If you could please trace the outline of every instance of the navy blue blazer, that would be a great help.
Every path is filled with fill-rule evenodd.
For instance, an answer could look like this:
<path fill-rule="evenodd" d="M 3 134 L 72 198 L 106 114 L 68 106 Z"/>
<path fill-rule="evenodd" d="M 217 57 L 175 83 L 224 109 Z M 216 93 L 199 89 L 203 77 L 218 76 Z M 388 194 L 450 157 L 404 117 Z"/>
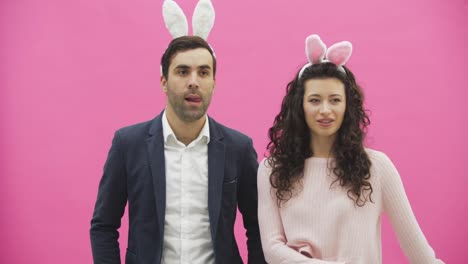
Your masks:
<path fill-rule="evenodd" d="M 91 223 L 90 234 L 94 264 L 120 263 L 119 235 L 118 230 L 128 200 L 129 207 L 129 222 L 128 245 L 125 264 L 160 264 L 163 248 L 166 197 L 164 145 L 162 126 L 162 113 L 152 120 L 120 129 L 115 133 L 99 186 L 97 199 Z M 234 229 L 237 207 L 242 214 L 244 226 L 247 230 L 248 263 L 266 263 L 261 246 L 257 216 L 257 154 L 253 148 L 251 139 L 237 131 L 226 127 L 209 118 L 210 140 L 208 147 L 208 207 L 211 233 L 216 264 L 242 263 L 234 235 Z"/>

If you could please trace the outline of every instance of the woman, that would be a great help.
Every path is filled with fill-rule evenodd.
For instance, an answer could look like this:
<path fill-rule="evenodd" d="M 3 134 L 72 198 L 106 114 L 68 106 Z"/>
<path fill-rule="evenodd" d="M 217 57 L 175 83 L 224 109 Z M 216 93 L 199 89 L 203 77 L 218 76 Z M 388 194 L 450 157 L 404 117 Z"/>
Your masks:
<path fill-rule="evenodd" d="M 287 86 L 287 93 L 282 103 L 281 109 L 269 131 L 270 142 L 268 146 L 270 156 L 261 163 L 258 174 L 259 220 L 263 250 L 268 263 L 299 263 L 322 264 L 328 263 L 369 264 L 381 263 L 381 218 L 383 211 L 387 214 L 398 237 L 400 244 L 411 263 L 444 263 L 436 258 L 434 252 L 427 242 L 417 223 L 405 193 L 399 174 L 390 160 L 384 153 L 363 147 L 366 127 L 370 122 L 363 108 L 363 94 L 352 73 L 344 65 L 349 58 L 352 48 L 349 42 L 338 43 L 327 49 L 316 34 L 306 39 L 306 53 L 309 61 Z"/>

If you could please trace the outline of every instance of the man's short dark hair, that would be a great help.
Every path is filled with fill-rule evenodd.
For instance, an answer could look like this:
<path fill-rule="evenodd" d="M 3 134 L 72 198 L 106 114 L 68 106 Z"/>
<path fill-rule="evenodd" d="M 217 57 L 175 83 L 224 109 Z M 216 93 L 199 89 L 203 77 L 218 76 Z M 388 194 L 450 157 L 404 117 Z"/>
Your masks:
<path fill-rule="evenodd" d="M 208 50 L 212 57 L 213 61 L 213 77 L 216 73 L 216 59 L 210 46 L 205 40 L 200 37 L 196 36 L 182 36 L 172 40 L 163 55 L 161 59 L 162 73 L 165 78 L 168 79 L 168 72 L 170 64 L 173 58 L 178 52 L 190 50 L 200 48 L 204 48 Z"/>

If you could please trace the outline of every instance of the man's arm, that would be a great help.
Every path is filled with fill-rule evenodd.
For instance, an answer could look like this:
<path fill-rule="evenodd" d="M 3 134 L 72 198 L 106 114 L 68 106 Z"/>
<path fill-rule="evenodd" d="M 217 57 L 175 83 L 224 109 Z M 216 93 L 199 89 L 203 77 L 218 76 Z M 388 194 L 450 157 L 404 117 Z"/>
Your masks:
<path fill-rule="evenodd" d="M 119 236 L 118 228 L 120 228 L 121 223 L 121 219 L 123 215 L 127 199 L 127 192 L 125 166 L 119 132 L 117 131 L 112 142 L 104 168 L 103 174 L 99 186 L 97 199 L 91 224 L 90 235 L 94 264 L 102 264 L 106 263 L 113 264 L 121 263 L 120 256 L 120 252 L 118 240 Z"/>
<path fill-rule="evenodd" d="M 242 154 L 243 156 L 242 168 L 241 169 L 242 173 L 239 178 L 238 195 L 238 204 L 239 210 L 242 214 L 244 226 L 246 230 L 248 253 L 248 263 L 266 263 L 263 254 L 258 223 L 257 210 L 258 206 L 257 187 L 257 171 L 258 167 L 257 154 L 253 147 L 251 138 Z"/>

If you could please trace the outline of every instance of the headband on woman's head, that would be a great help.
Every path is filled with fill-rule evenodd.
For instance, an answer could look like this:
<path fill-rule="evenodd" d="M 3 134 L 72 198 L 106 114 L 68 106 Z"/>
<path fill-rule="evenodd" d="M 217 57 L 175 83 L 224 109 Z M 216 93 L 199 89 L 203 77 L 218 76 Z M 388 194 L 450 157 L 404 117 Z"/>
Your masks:
<path fill-rule="evenodd" d="M 188 24 L 187 19 L 184 13 L 180 7 L 175 1 L 171 0 L 165 0 L 162 7 L 163 16 L 166 26 L 171 35 L 175 38 L 188 35 Z M 215 14 L 213 6 L 210 0 L 199 0 L 195 8 L 194 13 L 192 19 L 192 23 L 193 35 L 198 36 L 206 40 L 214 24 Z"/>
<path fill-rule="evenodd" d="M 333 44 L 327 51 L 326 45 L 322 41 L 319 36 L 314 34 L 307 37 L 306 42 L 305 49 L 307 58 L 309 62 L 301 68 L 299 74 L 299 78 L 301 77 L 305 69 L 310 66 L 314 64 L 329 62 L 335 64 L 340 71 L 345 72 L 344 68 L 342 67 L 349 59 L 352 53 L 352 45 L 349 41 L 344 41 L 337 43 Z"/>

